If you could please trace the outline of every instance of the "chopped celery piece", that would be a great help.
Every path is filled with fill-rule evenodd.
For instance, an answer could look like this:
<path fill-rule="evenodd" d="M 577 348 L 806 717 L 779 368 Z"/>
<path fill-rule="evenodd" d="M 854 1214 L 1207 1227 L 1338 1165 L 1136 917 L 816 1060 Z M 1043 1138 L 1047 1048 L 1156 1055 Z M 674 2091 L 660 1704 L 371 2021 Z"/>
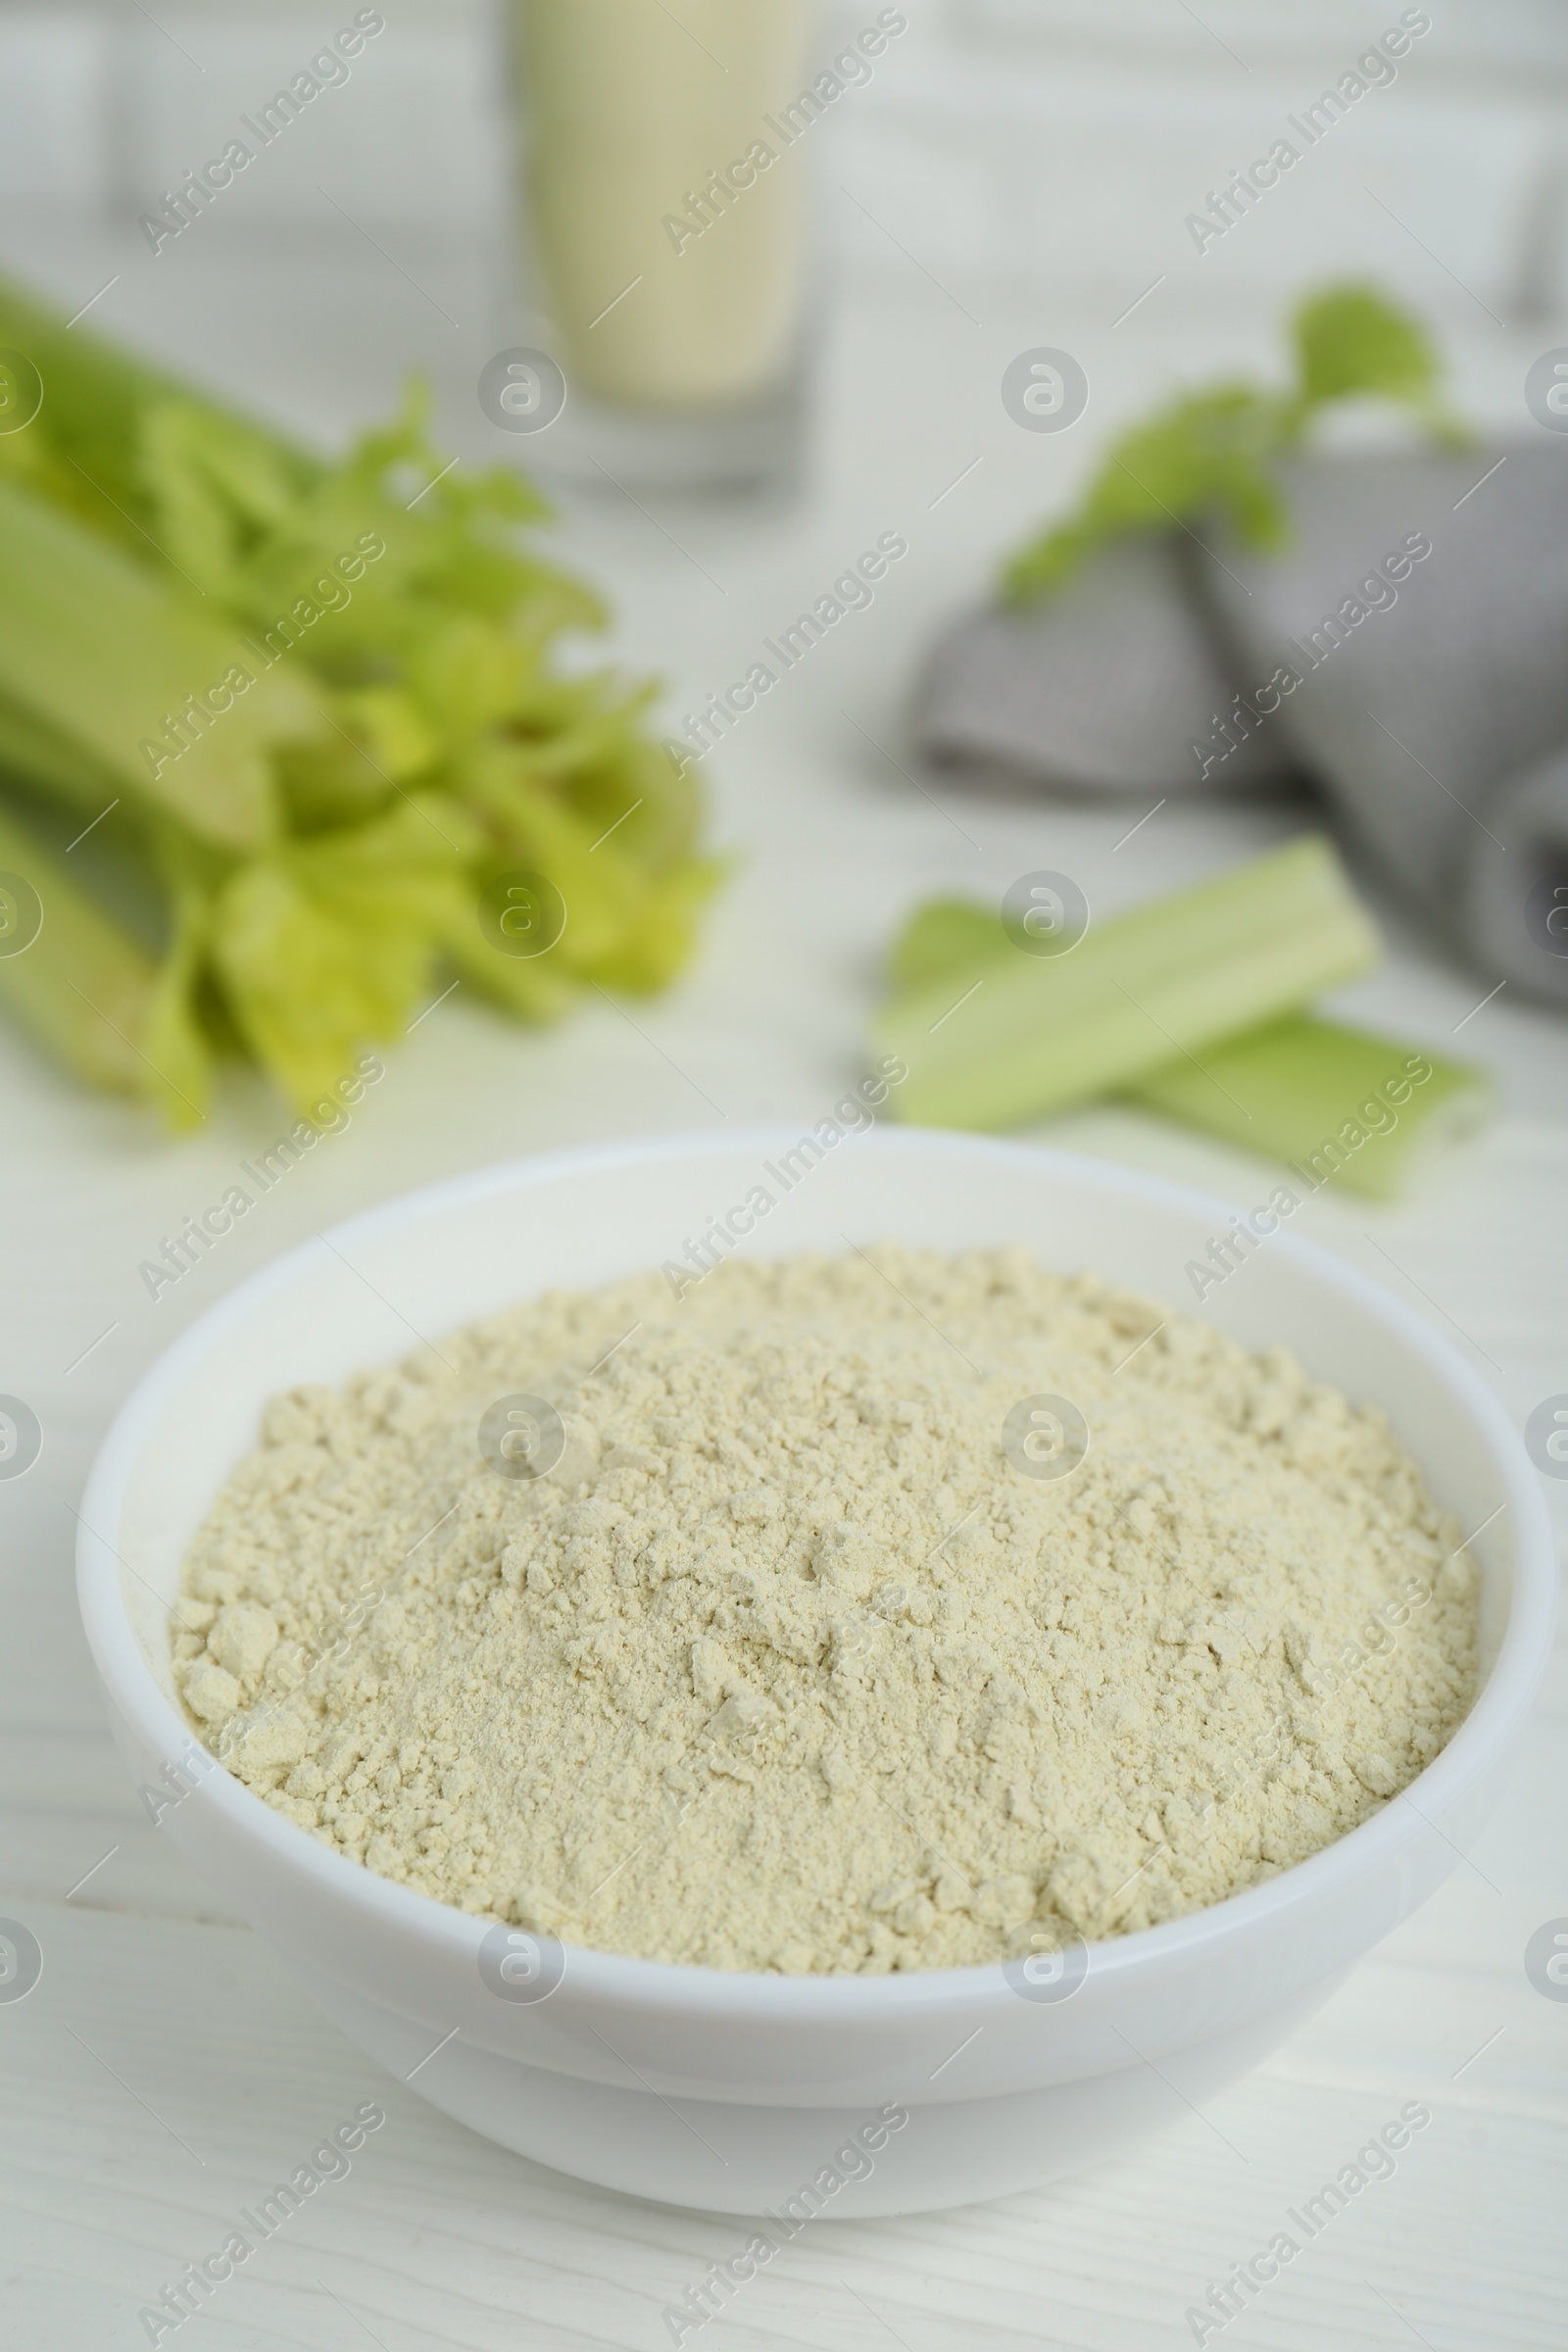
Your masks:
<path fill-rule="evenodd" d="M 1479 1124 L 1490 1104 L 1492 1084 L 1483 1071 L 1417 1048 L 1301 1014 L 1293 1014 L 1203 1050 L 1201 1068 L 1184 1058 L 1167 1064 L 1126 1089 L 1131 1101 L 1217 1135 L 1246 1150 L 1293 1164 L 1314 1184 L 1331 1181 L 1369 1198 L 1391 1200 L 1403 1191 L 1414 1159 Z"/>
<path fill-rule="evenodd" d="M 261 669 L 260 660 L 236 636 L 133 562 L 26 491 L 0 481 L 0 692 L 53 736 L 78 739 L 87 757 L 125 790 L 165 809 L 205 839 L 237 849 L 260 845 L 272 826 L 266 747 L 320 731 L 319 705 L 302 676 Z"/>
<path fill-rule="evenodd" d="M 879 1045 L 904 1058 L 910 1074 L 896 1096 L 899 1116 L 930 1125 L 1001 1129 L 1128 1086 L 1166 1063 L 1296 1009 L 1320 991 L 1360 975 L 1378 959 L 1379 940 L 1327 841 L 1308 836 L 1197 888 L 1090 927 L 1074 949 L 1052 956 L 1017 949 L 987 958 L 970 979 L 966 970 L 939 971 L 886 1004 L 874 1024 Z"/>
<path fill-rule="evenodd" d="M 1202 1048 L 1201 1066 L 1182 1054 L 1123 1088 L 1121 1098 L 1275 1160 L 1294 1162 L 1315 1184 L 1330 1180 L 1371 1199 L 1394 1199 L 1404 1189 L 1416 1161 L 1478 1125 L 1490 1107 L 1493 1089 L 1485 1071 L 1406 1044 L 1296 1012 Z M 953 899 L 929 901 L 914 911 L 889 953 L 890 975 L 898 991 L 944 981 L 953 997 L 1013 952 L 997 909 L 974 901 Z"/>
<path fill-rule="evenodd" d="M 916 908 L 889 951 L 888 969 L 896 993 L 910 990 L 1008 952 L 1009 943 L 998 908 L 960 898 L 928 901 Z"/>

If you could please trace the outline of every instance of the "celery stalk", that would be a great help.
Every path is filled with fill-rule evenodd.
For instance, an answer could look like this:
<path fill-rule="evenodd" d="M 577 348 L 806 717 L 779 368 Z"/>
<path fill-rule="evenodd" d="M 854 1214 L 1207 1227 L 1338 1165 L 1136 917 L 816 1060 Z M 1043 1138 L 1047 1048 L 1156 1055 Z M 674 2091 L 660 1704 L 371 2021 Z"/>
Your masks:
<path fill-rule="evenodd" d="M 1294 1165 L 1315 1184 L 1330 1181 L 1369 1198 L 1391 1200 L 1403 1190 L 1414 1158 L 1479 1123 L 1491 1099 L 1490 1081 L 1474 1067 L 1365 1032 L 1294 1014 L 1202 1051 L 1202 1067 L 1184 1059 L 1169 1063 L 1128 1088 L 1128 1098 L 1147 1108 L 1220 1136 L 1241 1148 Z"/>
<path fill-rule="evenodd" d="M 104 514 L 114 536 L 124 530 L 132 545 L 136 541 L 121 511 L 136 503 L 142 468 L 139 426 L 144 413 L 158 403 L 190 395 L 178 381 L 78 325 L 68 327 L 56 312 L 5 279 L 0 279 L 0 344 L 28 354 L 43 378 L 49 436 L 47 443 L 32 429 L 8 437 L 0 464 L 34 476 L 59 472 L 59 495 Z"/>
<path fill-rule="evenodd" d="M 1048 957 L 1019 950 L 989 959 L 966 989 L 957 970 L 930 978 L 885 1006 L 874 1026 L 878 1043 L 904 1060 L 910 1072 L 895 1098 L 901 1118 L 940 1126 L 1002 1129 L 1130 1085 L 1162 1065 L 1293 1010 L 1316 993 L 1367 971 L 1377 959 L 1379 940 L 1327 841 L 1308 836 L 1200 887 L 1092 927 L 1071 952 Z"/>
<path fill-rule="evenodd" d="M 42 927 L 24 950 L 0 955 L 0 1004 L 74 1071 L 94 1085 L 131 1092 L 156 1092 L 155 1076 L 135 1044 L 144 1026 L 154 989 L 154 964 L 78 888 L 63 867 L 11 813 L 0 808 L 0 872 L 18 875 L 37 893 L 43 911 Z"/>
<path fill-rule="evenodd" d="M 62 733 L 32 711 L 24 710 L 0 691 L 0 767 L 34 789 L 93 814 L 108 806 L 121 789 L 121 781 L 73 737 Z"/>
<path fill-rule="evenodd" d="M 968 977 L 972 979 L 988 959 L 1008 954 L 1009 944 L 996 906 L 960 898 L 926 901 L 915 909 L 888 952 L 888 970 L 895 994 L 911 991 L 972 965 Z"/>
<path fill-rule="evenodd" d="M 272 827 L 266 746 L 318 731 L 318 703 L 301 676 L 265 669 L 254 653 L 106 542 L 25 492 L 0 481 L 0 693 L 56 736 L 74 737 L 121 788 L 174 814 L 202 838 L 238 849 L 259 846 Z M 170 718 L 182 723 L 187 748 L 166 732 Z M 199 723 L 181 712 L 193 696 L 202 704 Z"/>
<path fill-rule="evenodd" d="M 160 1102 L 167 1125 L 173 1130 L 189 1129 L 206 1117 L 212 1054 L 195 1006 L 195 981 L 212 915 L 205 897 L 193 888 L 174 889 L 172 938 L 155 980 L 138 1043 L 146 1061 L 145 1090 Z"/>
<path fill-rule="evenodd" d="M 74 830 L 121 804 L 91 851 L 93 882 L 112 906 L 128 878 L 159 893 L 166 945 L 138 1018 L 122 1024 L 159 1077 L 146 1083 L 176 1126 L 200 1114 L 215 1048 L 258 1059 L 305 1111 L 370 1039 L 397 1038 L 454 968 L 513 1013 L 542 1018 L 593 987 L 632 992 L 662 986 L 690 955 L 695 912 L 718 871 L 697 854 L 699 793 L 647 726 L 654 686 L 584 668 L 557 649 L 565 632 L 605 625 L 606 606 L 519 532 L 549 516 L 541 497 L 512 466 L 457 467 L 430 444 L 416 385 L 396 416 L 332 457 L 313 451 L 71 324 L 0 279 L 0 344 L 28 354 L 47 390 L 26 428 L 0 435 L 0 780 L 83 810 Z M 489 881 L 520 869 L 543 870 L 568 903 L 570 923 L 549 972 L 492 951 L 478 920 Z M 33 1022 L 47 1032 L 62 1004 L 45 989 Z"/>

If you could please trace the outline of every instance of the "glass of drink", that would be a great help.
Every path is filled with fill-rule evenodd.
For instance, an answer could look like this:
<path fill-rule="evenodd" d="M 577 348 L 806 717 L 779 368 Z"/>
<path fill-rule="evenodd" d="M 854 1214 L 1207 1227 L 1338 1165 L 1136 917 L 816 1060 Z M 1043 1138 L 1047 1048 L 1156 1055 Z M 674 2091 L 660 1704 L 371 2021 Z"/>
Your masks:
<path fill-rule="evenodd" d="M 519 345 L 493 360 L 479 390 L 488 415 L 508 431 L 550 432 L 541 460 L 636 487 L 702 490 L 789 478 L 799 460 L 808 318 L 806 178 L 800 145 L 812 3 L 808 0 L 514 0 L 514 56 L 518 101 L 523 279 Z"/>

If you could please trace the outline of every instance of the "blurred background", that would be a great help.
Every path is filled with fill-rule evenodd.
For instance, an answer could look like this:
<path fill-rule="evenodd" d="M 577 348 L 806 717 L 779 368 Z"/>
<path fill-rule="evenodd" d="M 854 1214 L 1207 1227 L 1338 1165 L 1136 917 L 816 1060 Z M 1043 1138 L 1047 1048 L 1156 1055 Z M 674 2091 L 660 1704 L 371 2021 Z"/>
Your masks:
<path fill-rule="evenodd" d="M 171 1140 L 147 1109 L 83 1087 L 4 1022 L 3 1391 L 25 1401 L 43 1435 L 36 1470 L 0 1487 L 8 1639 L 0 1674 L 0 1884 L 140 2097 L 209 2081 L 200 2143 L 252 2180 L 248 2132 L 293 2147 L 317 2084 L 365 2067 L 285 1992 L 144 1817 L 110 1749 L 71 1593 L 74 1511 L 91 1452 L 135 1379 L 190 1319 L 250 1271 L 337 1219 L 421 1182 L 518 1153 L 638 1132 L 821 1117 L 863 1066 L 890 943 L 920 903 L 954 892 L 990 906 L 1039 868 L 1074 877 L 1101 920 L 1330 823 L 1304 794 L 1078 799 L 956 779 L 922 760 L 913 713 L 933 647 L 960 613 L 990 599 L 1003 557 L 1073 504 L 1120 429 L 1216 376 L 1281 382 L 1289 311 L 1323 284 L 1363 278 L 1425 323 L 1481 454 L 1548 440 L 1524 398 L 1528 371 L 1568 340 L 1568 15 L 1555 0 L 904 0 L 902 28 L 800 142 L 808 176 L 798 461 L 755 488 L 663 489 L 556 430 L 515 436 L 482 403 L 485 368 L 535 336 L 515 188 L 523 166 L 508 13 L 478 0 L 378 0 L 379 30 L 212 207 L 156 251 L 140 220 L 358 12 L 229 0 L 0 5 L 0 272 L 94 330 L 322 451 L 392 413 L 411 370 L 434 387 L 433 442 L 463 466 L 523 466 L 557 503 L 540 544 L 605 594 L 611 633 L 562 648 L 573 674 L 606 660 L 662 683 L 653 733 L 674 735 L 880 538 L 907 550 L 695 767 L 724 875 L 675 985 L 647 1001 L 588 986 L 564 1021 L 517 1026 L 440 972 L 365 1101 L 208 1254 L 151 1292 L 141 1267 L 294 1116 L 256 1070 L 228 1068 L 195 1130 Z M 1545 1814 L 1562 1783 L 1560 1681 L 1524 1797 L 1486 1848 L 1500 1910 L 1462 1873 L 1271 2073 L 1234 2095 L 1259 2144 L 1337 2162 L 1385 2098 L 1442 2082 L 1500 2015 L 1511 2035 L 1401 2214 L 1442 2345 L 1554 2341 L 1538 2206 L 1550 2149 L 1548 2015 L 1516 1965 L 1526 1935 L 1565 1904 Z M 1493 1385 L 1520 1429 L 1568 1390 L 1568 1020 L 1470 962 L 1348 838 L 1343 846 L 1388 952 L 1319 1008 L 1486 1073 L 1496 1115 L 1396 1201 L 1325 1186 L 1294 1222 L 1427 1314 Z M 358 2342 L 357 2296 L 387 2344 L 511 2341 L 654 2343 L 660 2298 L 717 2248 L 473 2144 L 408 2096 L 375 2191 L 344 2184 L 344 2245 L 252 2303 L 255 2344 Z M 1112 2180 L 1074 2188 L 1051 2242 L 1028 2217 L 860 2232 L 854 2259 L 914 2346 L 1038 2344 L 1045 2306 L 1071 2342 L 1118 2345 L 1181 2326 L 1177 2276 L 1219 2274 L 1275 2209 L 1263 2170 L 1242 2191 L 1198 2123 Z M 210 2242 L 208 2187 L 184 2172 L 151 2215 L 132 2196 L 135 2109 L 26 2004 L 14 2013 L 11 2142 L 24 2156 L 29 2343 L 127 2342 L 165 2248 Z M 1276 1176 L 1223 1140 L 1124 1102 L 1094 1102 L 1027 1131 L 1252 1202 Z M 1253 211 L 1200 246 L 1187 222 L 1387 29 L 1416 14 L 1430 25 Z M 1359 2261 L 1349 2228 L 1301 2290 L 1299 2343 L 1403 2341 L 1397 2318 L 1347 2311 Z M 1000 393 L 1008 366 L 1040 347 L 1072 355 L 1089 395 L 1070 430 L 1021 431 Z M 762 2344 L 865 2340 L 808 2281 Z M 826 60 L 879 18 L 873 0 L 833 0 L 808 42 Z M 1407 429 L 1359 409 L 1330 427 L 1328 446 L 1382 450 Z M 1499 2231 L 1498 2283 L 1467 2262 L 1481 2197 Z M 363 2296 L 412 2245 L 403 2309 Z M 257 2021 L 252 2065 L 231 2032 L 236 1984 Z M 1563 1528 L 1568 1477 L 1536 1454 Z M 691 34 L 690 74 L 722 72 Z"/>
<path fill-rule="evenodd" d="M 1446 0 L 1398 74 L 1315 160 L 1311 185 L 1282 186 L 1265 233 L 1195 255 L 1182 220 L 1224 171 L 1257 151 L 1259 133 L 1330 82 L 1399 10 L 1342 0 L 1291 11 L 1257 0 L 1212 0 L 1199 15 L 1176 0 L 925 0 L 867 84 L 823 122 L 824 242 L 847 280 L 874 294 L 895 272 L 887 239 L 831 185 L 875 191 L 888 221 L 925 267 L 997 291 L 1104 309 L 1167 268 L 1182 273 L 1170 318 L 1268 321 L 1289 290 L 1357 265 L 1468 340 L 1493 314 L 1524 333 L 1568 312 L 1568 25 L 1552 0 Z M 422 263 L 470 325 L 493 305 L 509 225 L 504 12 L 482 0 L 387 0 L 389 38 L 367 50 L 347 90 L 246 188 L 243 219 L 211 220 L 220 251 L 179 258 L 201 292 L 147 283 L 135 305 L 151 338 L 186 332 L 193 359 L 230 348 L 258 396 L 325 397 L 352 348 L 423 360 L 450 389 L 459 420 L 471 424 L 468 371 L 416 301 L 388 317 L 371 280 L 347 309 L 327 290 L 362 277 L 355 231 L 322 200 L 322 184 L 418 278 Z M 102 261 L 137 260 L 136 215 L 320 42 L 328 21 L 316 9 L 220 0 L 148 12 L 131 0 L 79 5 L 0 9 L 0 186 L 7 255 L 68 293 Z M 827 56 L 877 12 L 834 2 L 817 44 Z M 318 301 L 339 329 L 302 379 Z"/>
<path fill-rule="evenodd" d="M 563 646 L 568 667 L 604 661 L 663 681 L 653 728 L 670 737 L 882 533 L 903 536 L 909 554 L 700 764 L 710 839 L 732 860 L 680 986 L 642 1008 L 592 999 L 563 1026 L 515 1030 L 456 994 L 401 1044 L 374 1121 L 409 1179 L 502 1152 L 643 1126 L 804 1112 L 858 1064 L 888 945 L 912 906 L 944 889 L 997 902 L 1019 874 L 1047 865 L 1079 878 L 1099 915 L 1208 874 L 1314 821 L 1299 800 L 1180 799 L 1122 846 L 1149 804 L 950 790 L 919 758 L 912 710 L 933 644 L 962 612 L 991 597 L 1004 556 L 1072 503 L 1122 427 L 1218 376 L 1280 382 L 1291 308 L 1324 283 L 1364 278 L 1422 321 L 1447 368 L 1446 396 L 1486 449 L 1553 444 L 1525 407 L 1526 372 L 1568 335 L 1568 18 L 1546 0 L 1449 0 L 1366 93 L 1242 220 L 1199 245 L 1189 220 L 1401 15 L 1358 0 L 1289 12 L 1258 1 L 922 0 L 800 143 L 807 208 L 801 456 L 795 477 L 746 494 L 671 495 L 580 456 L 572 403 L 556 430 L 503 432 L 480 402 L 484 368 L 530 333 L 512 14 L 474 0 L 388 0 L 349 66 L 197 220 L 155 251 L 141 220 L 356 12 L 111 0 L 105 6 L 0 7 L 0 267 L 80 322 L 321 449 L 392 412 L 411 371 L 434 386 L 434 443 L 465 464 L 523 465 L 560 506 L 547 545 L 608 597 L 612 636 Z M 1483 1061 L 1527 1124 L 1563 1097 L 1565 1025 L 1509 988 L 1454 1037 L 1492 982 L 1358 863 L 1393 955 L 1336 1000 L 1343 1011 Z M 122 1107 L 85 1098 L 5 1028 L 0 1051 L 43 1170 L 28 1215 L 63 1214 L 52 1147 L 105 1146 L 153 1233 L 235 1158 L 228 1122 L 274 1118 L 265 1088 L 234 1079 L 216 1123 L 172 1152 Z M 1058 1119 L 1052 1131 L 1234 1190 L 1254 1178 L 1237 1154 L 1116 1106 Z M 1087 375 L 1088 409 L 1068 431 L 1020 431 L 999 393 L 1007 366 L 1041 345 L 1068 350 Z M 314 1222 L 366 1197 L 369 1136 L 358 1131 L 308 1170 Z M 661 14 L 698 90 L 718 81 L 712 0 Z M 872 7 L 833 1 L 805 35 L 808 74 L 878 19 Z M 1329 446 L 1409 441 L 1408 427 L 1356 403 L 1325 429 Z M 1528 1148 L 1504 1123 L 1442 1186 L 1478 1184 L 1489 1157 Z M 255 1218 L 227 1254 L 268 1253 L 290 1237 Z M 100 1271 L 106 1297 L 136 1276 L 120 1246 Z"/>

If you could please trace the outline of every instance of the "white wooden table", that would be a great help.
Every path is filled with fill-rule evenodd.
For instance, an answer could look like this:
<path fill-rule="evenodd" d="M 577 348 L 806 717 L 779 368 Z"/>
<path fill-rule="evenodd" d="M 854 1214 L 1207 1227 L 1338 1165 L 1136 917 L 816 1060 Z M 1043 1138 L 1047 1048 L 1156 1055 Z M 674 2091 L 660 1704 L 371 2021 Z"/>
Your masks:
<path fill-rule="evenodd" d="M 151 1302 L 136 1263 L 276 1128 L 276 1105 L 238 1085 L 195 1140 L 170 1147 L 117 1104 L 79 1095 L 0 1031 L 6 1140 L 0 1388 L 27 1398 L 46 1431 L 40 1462 L 0 1491 L 5 1642 L 0 1653 L 0 1911 L 27 1924 L 46 1954 L 37 1990 L 0 2011 L 3 2341 L 38 2352 L 146 2343 L 137 2312 L 363 2099 L 381 2101 L 388 2125 L 188 2326 L 220 2347 L 655 2347 L 671 2340 L 661 2311 L 739 2239 L 733 2221 L 676 2213 L 581 2186 L 468 2135 L 345 2042 L 147 1822 L 110 1748 L 74 1606 L 73 1515 L 89 1456 L 127 1387 L 188 1318 L 257 1264 L 347 1212 L 446 1173 L 560 1143 L 757 1118 L 814 1119 L 858 1069 L 880 945 L 917 897 L 954 886 L 993 895 L 1043 862 L 1074 873 L 1102 910 L 1211 871 L 1301 823 L 1301 810 L 1169 805 L 1117 850 L 1140 809 L 1031 806 L 915 790 L 901 771 L 900 706 L 920 642 L 1025 519 L 1061 495 L 1109 420 L 1139 405 L 1178 360 L 1193 374 L 1264 357 L 1266 321 L 1232 329 L 1152 300 L 1115 333 L 1100 310 L 965 297 L 979 323 L 894 256 L 884 280 L 857 283 L 827 358 L 821 465 L 808 498 L 780 514 L 646 513 L 620 500 L 573 507 L 564 541 L 617 594 L 624 658 L 669 675 L 680 706 L 743 671 L 749 653 L 885 528 L 907 535 L 910 557 L 736 732 L 712 777 L 717 831 L 739 857 L 690 979 L 655 1007 L 595 1005 L 549 1033 L 513 1031 L 455 995 L 414 1032 L 349 1131 L 313 1155 L 188 1278 Z M 1522 1970 L 1529 1934 L 1567 1909 L 1568 1728 L 1559 1659 L 1522 1769 L 1494 1825 L 1447 1884 L 1272 2061 L 1200 2117 L 1176 2103 L 1166 2133 L 1077 2183 L 939 2217 L 822 2227 L 800 2237 L 713 2327 L 747 2347 L 1132 2346 L 1193 2341 L 1185 2311 L 1409 2099 L 1429 2101 L 1435 2122 L 1225 2334 L 1256 2347 L 1549 2347 L 1565 2340 L 1562 2191 L 1568 2006 L 1542 1997 Z M 1420 1200 L 1391 1212 L 1320 1196 L 1297 1225 L 1396 1288 L 1493 1378 L 1515 1420 L 1568 1383 L 1568 1026 L 1502 994 L 1457 1041 L 1500 1073 L 1505 1113 Z M 457 447 L 485 454 L 470 384 L 488 348 L 478 324 L 449 343 L 404 285 L 302 252 L 139 282 L 118 323 L 324 433 L 384 400 L 389 358 L 424 345 Z M 1450 964 L 1371 888 L 1392 941 L 1386 968 L 1343 997 L 1344 1010 L 1444 1048 L 1489 985 Z M 1053 1123 L 1054 1139 L 1252 1199 L 1255 1165 L 1130 1112 L 1103 1109 Z M 1091 425 L 1054 443 L 1016 432 L 995 397 L 1004 361 L 1043 339 L 1080 351 L 1096 384 Z M 1463 346 L 1465 389 L 1480 411 L 1512 417 L 1524 348 L 1499 335 Z M 124 255 L 40 229 L 28 262 L 79 301 Z M 441 279 L 449 307 L 466 319 L 483 307 L 459 259 Z"/>

